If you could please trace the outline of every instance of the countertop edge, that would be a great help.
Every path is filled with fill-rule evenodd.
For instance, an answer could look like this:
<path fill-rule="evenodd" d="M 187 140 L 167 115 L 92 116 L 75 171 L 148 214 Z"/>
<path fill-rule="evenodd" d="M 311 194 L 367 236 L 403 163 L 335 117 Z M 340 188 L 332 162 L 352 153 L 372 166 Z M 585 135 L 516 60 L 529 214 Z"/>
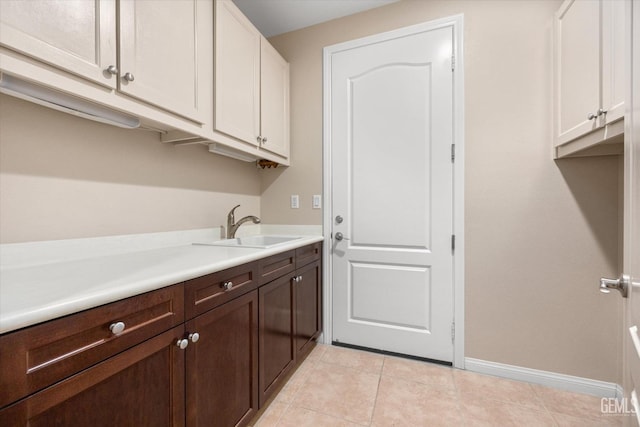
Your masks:
<path fill-rule="evenodd" d="M 173 274 L 167 274 L 156 276 L 151 276 L 133 283 L 127 286 L 121 286 L 115 289 L 100 289 L 94 292 L 90 291 L 85 294 L 77 295 L 70 295 L 61 302 L 44 306 L 36 306 L 29 310 L 18 311 L 7 315 L 0 313 L 0 334 L 5 334 L 90 309 L 180 283 L 250 262 L 325 240 L 322 236 L 305 236 L 297 240 L 266 249 L 256 249 L 249 251 L 239 248 L 242 253 L 224 260 L 214 262 L 183 270 L 177 271 Z"/>

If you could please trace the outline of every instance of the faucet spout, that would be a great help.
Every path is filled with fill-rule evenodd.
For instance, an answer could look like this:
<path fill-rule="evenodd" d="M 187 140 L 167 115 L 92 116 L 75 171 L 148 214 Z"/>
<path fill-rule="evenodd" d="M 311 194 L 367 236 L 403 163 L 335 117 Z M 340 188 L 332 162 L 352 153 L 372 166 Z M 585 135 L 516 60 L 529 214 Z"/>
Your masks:
<path fill-rule="evenodd" d="M 234 238 L 238 228 L 243 224 L 251 220 L 255 225 L 261 222 L 260 218 L 252 215 L 246 216 L 242 218 L 236 223 L 235 220 L 234 211 L 241 205 L 238 205 L 231 209 L 228 215 L 227 220 L 227 238 L 229 239 Z"/>

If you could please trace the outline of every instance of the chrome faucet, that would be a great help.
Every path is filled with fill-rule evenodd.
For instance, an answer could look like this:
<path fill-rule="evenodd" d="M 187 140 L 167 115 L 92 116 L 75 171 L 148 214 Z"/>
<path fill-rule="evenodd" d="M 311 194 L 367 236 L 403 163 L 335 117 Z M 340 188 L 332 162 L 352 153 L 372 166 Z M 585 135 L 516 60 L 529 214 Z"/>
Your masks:
<path fill-rule="evenodd" d="M 241 205 L 236 205 L 229 213 L 227 219 L 227 236 L 226 234 L 227 239 L 235 238 L 235 234 L 240 226 L 241 225 L 246 222 L 251 221 L 255 224 L 257 224 L 261 222 L 260 218 L 253 216 L 247 216 L 242 218 L 235 224 L 234 211 Z"/>

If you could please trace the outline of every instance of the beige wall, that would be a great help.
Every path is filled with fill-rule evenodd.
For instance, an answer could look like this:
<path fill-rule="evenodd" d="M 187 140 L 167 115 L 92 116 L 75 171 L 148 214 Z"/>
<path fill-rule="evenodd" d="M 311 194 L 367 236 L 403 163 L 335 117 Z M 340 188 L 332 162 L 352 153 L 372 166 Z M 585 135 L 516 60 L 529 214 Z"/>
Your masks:
<path fill-rule="evenodd" d="M 597 288 L 600 275 L 617 276 L 618 242 L 618 159 L 614 157 L 552 161 L 551 154 L 552 119 L 551 40 L 552 15 L 561 1 L 500 1 L 408 0 L 270 39 L 291 65 L 292 167 L 271 172 L 263 177 L 262 218 L 267 222 L 321 224 L 320 212 L 310 210 L 311 194 L 319 194 L 322 184 L 322 47 L 340 42 L 463 12 L 465 24 L 465 120 L 466 326 L 466 356 L 480 359 L 608 381 L 619 381 L 621 299 L 616 295 L 601 295 Z M 288 208 L 288 194 L 301 194 L 301 210 L 293 211 Z"/>
<path fill-rule="evenodd" d="M 254 163 L 246 163 L 208 153 L 206 147 L 199 145 L 178 147 L 161 143 L 157 133 L 141 130 L 126 130 L 86 120 L 0 94 L 0 243 L 6 243 L 204 228 L 226 224 L 226 213 L 236 204 L 242 204 L 238 214 L 260 214 L 260 176 Z"/>

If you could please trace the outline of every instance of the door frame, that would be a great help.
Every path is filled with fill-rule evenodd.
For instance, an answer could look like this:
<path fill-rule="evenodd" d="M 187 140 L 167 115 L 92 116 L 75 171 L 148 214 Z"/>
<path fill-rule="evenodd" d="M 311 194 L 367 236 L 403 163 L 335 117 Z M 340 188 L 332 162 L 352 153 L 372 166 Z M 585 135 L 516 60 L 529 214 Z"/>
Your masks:
<path fill-rule="evenodd" d="M 454 313 L 453 317 L 455 338 L 454 343 L 453 367 L 464 369 L 464 344 L 465 338 L 464 329 L 464 263 L 465 245 L 464 222 L 464 96 L 463 13 L 452 16 L 394 30 L 325 47 L 323 52 L 323 234 L 325 241 L 323 248 L 324 261 L 323 266 L 323 330 L 322 343 L 332 343 L 332 298 L 333 294 L 332 283 L 332 205 L 331 136 L 331 78 L 332 54 L 369 44 L 418 33 L 448 27 L 453 29 L 453 46 L 455 69 L 453 79 L 453 142 L 455 146 L 455 161 L 453 165 L 453 232 L 455 236 L 455 250 L 453 256 L 453 299 Z"/>

